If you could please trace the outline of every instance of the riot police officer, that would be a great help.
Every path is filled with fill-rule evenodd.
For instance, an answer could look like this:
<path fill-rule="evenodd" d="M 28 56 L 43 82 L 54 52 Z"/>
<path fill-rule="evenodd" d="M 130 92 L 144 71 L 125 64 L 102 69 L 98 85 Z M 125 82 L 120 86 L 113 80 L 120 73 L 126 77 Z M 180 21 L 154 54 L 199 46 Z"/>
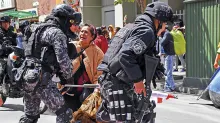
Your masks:
<path fill-rule="evenodd" d="M 10 40 L 10 44 L 15 46 L 16 44 L 16 36 L 18 36 L 9 29 L 10 25 L 10 17 L 8 16 L 4 16 L 0 18 L 0 26 L 1 24 L 0 29 L 0 42 L 3 42 L 5 40 Z"/>
<path fill-rule="evenodd" d="M 144 13 L 135 19 L 134 24 L 129 24 L 119 30 L 113 39 L 111 44 L 104 57 L 103 63 L 99 65 L 98 69 L 103 71 L 103 75 L 99 79 L 101 86 L 102 104 L 98 111 L 97 116 L 98 121 L 105 122 L 127 121 L 132 123 L 137 122 L 145 122 L 147 123 L 152 115 L 152 110 L 155 106 L 154 102 L 149 102 L 150 92 L 150 86 L 149 86 L 155 72 L 158 61 L 154 56 L 155 52 L 155 46 L 157 38 L 156 36 L 160 29 L 165 27 L 166 23 L 173 20 L 173 13 L 171 7 L 166 4 L 162 2 L 155 2 L 148 4 Z M 145 101 L 139 101 L 136 94 L 134 93 L 133 88 L 134 83 L 142 81 L 143 79 L 147 79 L 146 80 L 147 99 L 142 97 Z M 145 107 L 147 109 L 137 109 L 141 107 L 141 108 Z M 146 117 L 145 114 L 150 114 Z"/>
<path fill-rule="evenodd" d="M 61 80 L 61 84 L 71 83 L 73 82 L 72 71 L 72 64 L 67 52 L 67 44 L 68 40 L 66 35 L 68 30 L 72 24 L 80 23 L 81 19 L 81 14 L 76 12 L 69 6 L 65 4 L 60 4 L 55 7 L 50 15 L 45 19 L 45 23 L 40 24 L 35 28 L 30 28 L 34 30 L 29 38 L 25 51 L 26 60 L 24 61 L 24 65 L 26 68 L 23 74 L 23 87 L 25 91 L 24 98 L 25 110 L 25 115 L 22 116 L 19 122 L 22 123 L 37 123 L 39 116 L 39 107 L 41 99 L 45 103 L 48 108 L 57 115 L 56 122 L 59 123 L 69 123 L 72 118 L 72 110 L 65 105 L 64 98 L 56 87 L 56 83 L 52 82 L 52 77 L 55 73 L 59 73 Z"/>
<path fill-rule="evenodd" d="M 14 46 L 16 46 L 16 36 L 18 36 L 9 29 L 10 25 L 10 17 L 8 16 L 4 16 L 0 18 L 0 59 L 3 58 L 7 58 L 8 56 L 12 51 L 13 50 L 9 47 L 7 47 L 7 45 Z M 6 64 L 4 60 L 0 60 L 0 79 L 1 81 L 4 73 L 5 68 L 6 68 L 5 64 Z"/>
<path fill-rule="evenodd" d="M 17 34 L 17 46 L 23 49 L 24 48 L 25 48 L 27 42 L 24 42 L 25 38 L 24 40 L 24 34 L 28 37 L 30 37 L 31 33 L 29 26 L 30 26 L 30 22 L 27 20 L 22 20 L 24 21 L 20 21 L 19 24 L 19 28 Z M 28 33 L 29 31 L 29 35 Z"/>
<path fill-rule="evenodd" d="M 5 47 L 1 45 L 4 43 L 8 45 L 16 46 L 16 37 L 18 36 L 9 29 L 10 25 L 10 17 L 8 16 L 4 16 L 0 18 L 0 40 L 1 50 L 4 50 L 4 54 L 8 54 L 12 51 L 8 51 L 7 49 L 1 49 Z M 7 51 L 9 52 L 6 52 Z"/>

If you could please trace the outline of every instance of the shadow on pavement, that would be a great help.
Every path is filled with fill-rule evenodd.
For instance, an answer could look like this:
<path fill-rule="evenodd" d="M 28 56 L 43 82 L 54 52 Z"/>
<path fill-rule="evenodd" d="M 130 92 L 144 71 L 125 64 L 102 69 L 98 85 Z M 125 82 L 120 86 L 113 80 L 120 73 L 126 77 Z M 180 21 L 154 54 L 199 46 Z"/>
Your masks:
<path fill-rule="evenodd" d="M 216 105 L 212 104 L 208 103 L 210 104 L 206 103 L 208 104 L 202 103 L 188 103 L 191 104 L 201 105 L 208 106 L 210 108 L 219 110 L 220 108 L 214 106 Z"/>
<path fill-rule="evenodd" d="M 5 109 L 1 110 L 0 111 L 22 111 L 23 113 L 24 109 L 24 106 L 23 105 L 15 104 L 5 104 L 2 106 L 9 109 L 7 109 L 3 110 Z"/>
<path fill-rule="evenodd" d="M 193 104 L 202 105 L 213 106 L 214 108 L 214 104 L 210 104 L 198 103 L 190 103 L 188 104 Z"/>

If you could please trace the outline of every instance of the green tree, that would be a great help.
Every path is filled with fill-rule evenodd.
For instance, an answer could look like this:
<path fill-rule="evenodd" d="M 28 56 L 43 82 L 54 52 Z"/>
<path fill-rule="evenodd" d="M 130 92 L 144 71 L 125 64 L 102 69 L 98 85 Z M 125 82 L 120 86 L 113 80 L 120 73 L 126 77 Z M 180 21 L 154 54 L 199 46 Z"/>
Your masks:
<path fill-rule="evenodd" d="M 139 6 L 141 9 L 141 11 L 143 14 L 146 7 L 146 1 L 148 0 L 116 0 L 114 3 L 114 5 L 121 4 L 124 2 L 136 2 Z"/>

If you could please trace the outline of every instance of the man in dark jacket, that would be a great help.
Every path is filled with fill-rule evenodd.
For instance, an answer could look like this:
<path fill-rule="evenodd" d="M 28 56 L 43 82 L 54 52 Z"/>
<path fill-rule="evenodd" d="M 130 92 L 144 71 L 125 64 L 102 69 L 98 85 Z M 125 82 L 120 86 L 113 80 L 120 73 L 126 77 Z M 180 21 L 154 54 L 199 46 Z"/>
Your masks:
<path fill-rule="evenodd" d="M 9 29 L 10 25 L 10 17 L 8 16 L 4 16 L 0 18 L 0 26 L 1 24 L 0 29 L 0 39 L 1 45 L 3 41 L 4 42 L 5 40 L 9 40 L 11 45 L 17 46 L 16 45 L 16 36 L 18 36 Z"/>
<path fill-rule="evenodd" d="M 169 31 L 167 30 L 165 30 L 162 35 L 161 44 L 161 45 L 163 48 L 166 55 L 165 58 L 165 84 L 164 91 L 169 92 L 174 91 L 175 89 L 175 85 L 173 77 L 173 57 L 175 57 L 174 45 L 173 38 Z"/>
<path fill-rule="evenodd" d="M 0 18 L 0 59 L 7 58 L 10 53 L 12 52 L 11 48 L 5 46 L 9 45 L 14 46 L 16 46 L 17 45 L 16 40 L 17 35 L 14 33 L 9 29 L 10 25 L 10 17 L 8 16 L 4 16 Z M 3 75 L 6 68 L 6 61 L 2 60 L 0 60 L 0 82 L 2 79 Z"/>
<path fill-rule="evenodd" d="M 45 23 L 39 24 L 36 28 L 32 28 L 33 32 L 28 40 L 27 45 L 25 49 L 25 54 L 26 58 L 25 60 L 27 69 L 24 73 L 23 78 L 23 87 L 25 91 L 24 98 L 25 110 L 25 115 L 21 117 L 20 122 L 18 123 L 37 123 L 39 116 L 39 106 L 41 100 L 47 105 L 49 109 L 57 115 L 56 123 L 69 123 L 72 118 L 72 110 L 65 105 L 65 102 L 63 97 L 57 88 L 55 83 L 51 80 L 53 75 L 58 72 L 62 84 L 73 83 L 72 70 L 73 67 L 69 55 L 68 57 L 67 44 L 68 40 L 66 34 L 71 25 L 81 20 L 81 18 L 79 19 L 80 14 L 75 12 L 70 6 L 63 4 L 56 6 L 52 11 L 52 13 L 46 18 Z"/>
<path fill-rule="evenodd" d="M 101 93 L 103 98 L 102 104 L 97 114 L 97 120 L 103 122 L 108 121 L 112 122 L 123 121 L 132 122 L 132 123 L 137 121 L 142 122 L 147 122 L 150 120 L 145 117 L 146 119 L 143 118 L 146 113 L 150 118 L 152 114 L 153 104 L 149 100 L 151 94 L 149 93 L 151 80 L 155 72 L 155 67 L 159 61 L 155 58 L 151 58 L 155 55 L 155 44 L 157 39 L 156 35 L 161 28 L 166 26 L 166 22 L 172 21 L 173 17 L 173 13 L 171 8 L 166 4 L 162 2 L 153 2 L 155 3 L 148 4 L 144 13 L 144 14 L 137 17 L 134 24 L 129 24 L 119 30 L 113 39 L 111 44 L 104 57 L 103 63 L 99 65 L 98 69 L 103 71 L 103 75 L 99 79 L 101 86 Z M 144 102 L 146 101 L 146 105 L 137 99 L 133 90 L 133 86 L 135 82 L 139 82 L 143 80 L 146 79 L 147 98 Z M 140 106 L 147 108 L 145 109 L 136 109 Z M 156 61 L 146 64 L 147 60 L 152 61 Z M 147 110 L 151 110 L 149 114 L 145 112 Z"/>
<path fill-rule="evenodd" d="M 10 25 L 10 17 L 8 16 L 4 16 L 0 18 L 0 44 L 2 48 L 0 49 L 1 50 L 5 51 L 4 52 L 4 54 L 8 54 L 12 51 L 8 49 L 2 49 L 3 48 L 5 47 L 1 45 L 4 43 L 8 45 L 16 46 L 17 45 L 16 40 L 17 35 L 14 33 L 9 29 Z"/>

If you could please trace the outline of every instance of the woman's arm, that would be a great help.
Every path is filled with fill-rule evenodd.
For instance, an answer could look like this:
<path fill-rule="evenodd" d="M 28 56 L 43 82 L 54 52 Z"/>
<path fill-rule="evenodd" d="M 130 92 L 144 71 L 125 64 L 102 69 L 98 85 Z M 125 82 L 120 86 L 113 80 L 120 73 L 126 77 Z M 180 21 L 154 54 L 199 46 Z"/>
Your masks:
<path fill-rule="evenodd" d="M 100 65 L 103 59 L 104 55 L 104 53 L 99 49 L 98 49 L 97 54 L 97 63 L 95 63 L 97 66 L 98 67 L 99 63 Z M 97 69 L 94 69 L 94 75 L 93 84 L 97 84 L 98 82 L 98 78 L 102 73 L 102 71 L 98 71 Z"/>
<path fill-rule="evenodd" d="M 220 53 L 217 53 L 216 58 L 214 64 L 214 68 L 217 69 L 218 69 L 219 65 L 218 66 L 218 62 L 220 59 Z M 219 50 L 220 50 L 220 49 L 219 48 Z"/>

